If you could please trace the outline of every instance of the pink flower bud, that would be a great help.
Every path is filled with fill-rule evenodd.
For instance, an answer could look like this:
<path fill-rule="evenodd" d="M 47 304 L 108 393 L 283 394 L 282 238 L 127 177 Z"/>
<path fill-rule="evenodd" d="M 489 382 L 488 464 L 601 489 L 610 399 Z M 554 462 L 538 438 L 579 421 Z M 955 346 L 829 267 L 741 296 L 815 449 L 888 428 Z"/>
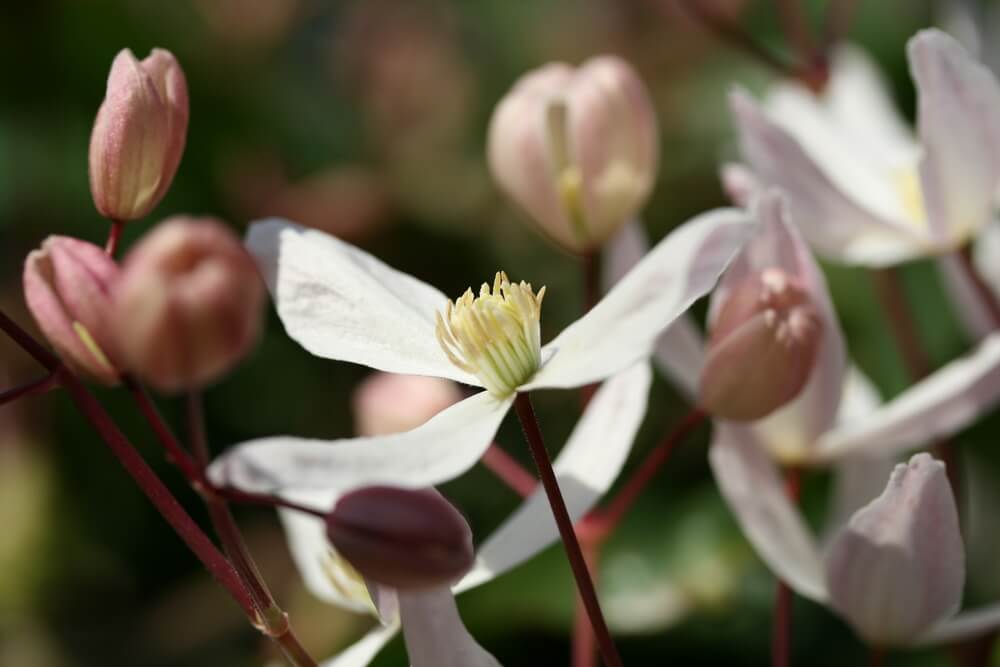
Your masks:
<path fill-rule="evenodd" d="M 23 275 L 23 284 L 26 302 L 41 331 L 72 370 L 104 384 L 113 385 L 119 381 L 119 372 L 115 361 L 118 357 L 110 315 L 112 311 L 112 290 L 119 277 L 119 268 L 100 247 L 69 237 L 51 236 L 44 241 L 41 248 L 30 253 L 26 259 Z"/>
<path fill-rule="evenodd" d="M 144 217 L 157 205 L 169 188 L 180 161 L 186 138 L 189 111 L 187 84 L 182 70 L 172 53 L 156 48 L 141 62 L 126 48 L 115 57 L 108 80 L 106 95 L 97 115 L 91 137 L 89 161 L 91 191 L 97 210 L 106 218 L 123 221 Z"/>
<path fill-rule="evenodd" d="M 965 576 L 964 550 L 955 500 L 943 464 L 926 454 L 917 454 L 908 463 L 896 467 L 883 494 L 857 512 L 831 545 L 826 565 L 826 577 L 832 605 L 867 641 L 875 645 L 892 646 L 910 643 L 933 625 L 956 611 L 960 605 Z"/>
<path fill-rule="evenodd" d="M 771 268 L 752 275 L 729 294 L 713 325 L 708 344 L 706 359 L 700 382 L 700 404 L 714 416 L 737 421 L 750 421 L 762 418 L 795 398 L 804 387 L 815 364 L 823 333 L 822 319 L 805 286 L 781 269 Z"/>
<path fill-rule="evenodd" d="M 435 490 L 411 490 L 374 485 L 342 496 L 327 518 L 327 535 L 332 545 L 363 575 L 380 584 L 403 590 L 422 590 L 448 585 L 463 575 L 473 565 L 474 555 L 471 531 L 463 516 Z"/>
<path fill-rule="evenodd" d="M 545 234 L 568 251 L 585 252 L 597 248 L 638 212 L 648 197 L 653 186 L 658 158 L 658 132 L 653 107 L 645 88 L 629 64 L 617 57 L 603 56 L 589 60 L 576 70 L 564 64 L 549 64 L 522 77 L 495 109 L 489 132 L 488 151 L 492 172 L 506 194 L 524 209 Z"/>
<path fill-rule="evenodd" d="M 377 372 L 368 376 L 358 387 L 354 394 L 353 403 L 356 432 L 361 436 L 383 435 L 408 431 L 422 424 L 442 410 L 459 401 L 462 396 L 454 382 L 437 377 L 404 375 Z"/>
<path fill-rule="evenodd" d="M 177 217 L 165 221 L 144 238 L 127 256 L 121 279 L 114 295 L 120 349 L 130 368 L 156 388 L 170 392 L 200 387 L 217 379 L 249 352 L 258 337 L 263 296 L 263 286 L 254 263 L 236 236 L 216 219 Z"/>

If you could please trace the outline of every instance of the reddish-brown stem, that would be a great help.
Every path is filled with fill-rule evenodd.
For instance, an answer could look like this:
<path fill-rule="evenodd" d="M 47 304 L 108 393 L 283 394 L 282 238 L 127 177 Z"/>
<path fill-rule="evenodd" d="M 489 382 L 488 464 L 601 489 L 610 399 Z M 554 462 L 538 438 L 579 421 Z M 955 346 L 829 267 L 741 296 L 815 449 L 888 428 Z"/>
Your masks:
<path fill-rule="evenodd" d="M 304 513 L 324 520 L 327 515 L 326 511 L 321 510 L 296 503 L 280 497 L 267 494 L 251 493 L 228 487 L 211 486 L 213 493 L 231 503 L 274 508 L 285 508 Z"/>
<path fill-rule="evenodd" d="M 870 662 L 869 660 L 870 667 L 883 667 L 886 660 L 886 653 L 884 649 L 879 647 L 873 646 L 870 650 Z"/>
<path fill-rule="evenodd" d="M 45 393 L 55 388 L 58 385 L 56 373 L 50 372 L 38 379 L 22 385 L 0 392 L 0 406 L 20 399 L 26 397 Z"/>
<path fill-rule="evenodd" d="M 573 667 L 597 667 L 598 649 L 596 638 L 587 613 L 582 597 L 578 594 L 576 598 L 571 651 L 572 649 L 571 663 Z M 593 581 L 597 582 L 599 578 L 599 563 L 602 543 L 598 540 L 586 540 L 581 535 L 580 542 L 584 557 Z"/>
<path fill-rule="evenodd" d="M 121 237 L 125 224 L 123 221 L 115 220 L 110 221 L 109 235 L 106 244 L 105 251 L 112 259 L 116 254 L 120 243 Z"/>
<path fill-rule="evenodd" d="M 493 442 L 481 459 L 482 464 L 519 495 L 524 498 L 532 494 L 537 486 L 537 479 L 497 443 Z"/>
<path fill-rule="evenodd" d="M 515 398 L 515 408 L 535 462 L 576 581 L 577 588 L 589 617 L 606 667 L 622 667 L 622 661 L 606 624 L 589 571 L 562 495 L 528 394 L 522 393 Z"/>
<path fill-rule="evenodd" d="M 886 314 L 891 332 L 898 345 L 904 363 L 913 379 L 920 379 L 929 374 L 933 367 L 918 337 L 915 319 L 909 307 L 907 297 L 899 276 L 898 270 L 894 268 L 874 269 L 871 274 L 876 294 Z"/>
<path fill-rule="evenodd" d="M 856 0 L 829 0 L 823 25 L 823 32 L 822 51 L 826 56 L 833 49 L 848 32 L 857 4 Z"/>
<path fill-rule="evenodd" d="M 983 279 L 973 264 L 970 246 L 966 247 L 955 253 L 959 261 L 958 263 L 969 282 L 973 287 L 981 304 L 989 314 L 993 328 L 1000 329 L 1000 304 L 994 291 Z"/>
<path fill-rule="evenodd" d="M 779 579 L 776 588 L 776 593 L 773 632 L 772 637 L 772 667 L 789 667 L 791 662 L 792 615 L 793 599 L 793 593 L 790 587 L 783 581 Z M 798 503 L 801 493 L 801 471 L 797 468 L 789 468 L 786 472 L 786 493 L 793 503 Z"/>
<path fill-rule="evenodd" d="M 164 420 L 142 384 L 133 376 L 125 373 L 122 377 L 123 383 L 137 405 L 141 413 L 156 435 L 160 443 L 166 451 L 168 457 L 179 469 L 196 491 L 202 492 L 208 485 L 205 479 L 202 469 L 180 443 Z"/>
<path fill-rule="evenodd" d="M 816 58 L 816 46 L 811 29 L 804 15 L 801 0 L 776 0 L 779 18 L 784 33 L 789 42 L 797 52 L 801 61 L 805 63 L 813 62 Z"/>
<path fill-rule="evenodd" d="M 722 41 L 739 49 L 766 66 L 784 76 L 794 76 L 794 68 L 788 63 L 773 53 L 740 27 L 715 13 L 709 5 L 702 0 L 678 0 L 678 5 Z"/>
<path fill-rule="evenodd" d="M 255 617 L 255 609 L 249 593 L 235 569 L 188 514 L 138 453 L 134 447 L 81 381 L 60 363 L 59 359 L 27 333 L 4 313 L 0 310 L 0 329 L 6 333 L 38 362 L 56 376 L 82 414 L 94 427 L 119 461 L 150 501 L 212 575 L 229 593 L 251 619 Z"/>

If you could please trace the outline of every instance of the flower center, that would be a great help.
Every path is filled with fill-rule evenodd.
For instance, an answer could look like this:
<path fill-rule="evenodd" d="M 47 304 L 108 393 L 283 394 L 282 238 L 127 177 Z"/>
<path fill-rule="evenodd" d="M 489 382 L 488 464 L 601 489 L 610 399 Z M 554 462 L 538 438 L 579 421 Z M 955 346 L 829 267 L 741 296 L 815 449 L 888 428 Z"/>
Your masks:
<path fill-rule="evenodd" d="M 511 283 L 505 273 L 497 272 L 492 288 L 484 282 L 477 298 L 470 288 L 459 298 L 447 305 L 444 314 L 437 313 L 436 335 L 444 351 L 456 366 L 476 376 L 490 393 L 499 397 L 506 397 L 531 378 L 540 366 L 540 310 L 545 291 L 545 286 L 536 295 L 528 282 Z"/>

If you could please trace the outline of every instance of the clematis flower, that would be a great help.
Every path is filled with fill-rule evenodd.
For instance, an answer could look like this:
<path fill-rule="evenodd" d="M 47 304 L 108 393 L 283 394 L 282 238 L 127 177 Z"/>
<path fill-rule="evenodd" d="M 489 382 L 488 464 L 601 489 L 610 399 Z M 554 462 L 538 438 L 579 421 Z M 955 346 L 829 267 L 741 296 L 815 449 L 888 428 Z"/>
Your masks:
<path fill-rule="evenodd" d="M 609 489 L 624 464 L 645 414 L 651 374 L 648 363 L 639 363 L 609 380 L 600 387 L 556 459 L 553 467 L 573 522 L 584 516 Z M 394 593 L 382 587 L 371 587 L 329 543 L 323 521 L 313 516 L 289 510 L 279 510 L 293 558 L 308 589 L 321 600 L 360 614 L 372 614 L 382 622 L 354 644 L 325 663 L 323 667 L 365 667 L 409 620 L 397 617 L 392 609 Z M 457 593 L 482 585 L 523 563 L 558 540 L 559 533 L 543 490 L 539 488 L 490 536 L 479 546 L 474 567 L 452 590 Z M 288 488 L 281 495 L 317 509 L 327 509 L 335 504 L 341 494 L 324 490 Z M 431 591 L 428 604 L 446 612 L 441 626 L 453 628 L 455 637 L 465 637 L 465 630 L 456 625 L 453 609 L 443 591 Z"/>
<path fill-rule="evenodd" d="M 908 43 L 908 57 L 918 96 L 917 134 L 913 135 L 895 111 L 885 85 L 872 63 L 858 50 L 846 46 L 835 56 L 829 88 L 818 98 L 799 84 L 780 84 L 760 106 L 742 91 L 734 93 L 732 103 L 743 155 L 763 184 L 780 186 L 788 192 L 794 218 L 811 245 L 823 255 L 835 261 L 868 266 L 888 266 L 919 257 L 948 253 L 965 245 L 991 220 L 1000 171 L 1000 86 L 991 72 L 973 59 L 957 41 L 936 29 L 918 32 Z"/>
<path fill-rule="evenodd" d="M 453 303 L 432 287 L 392 269 L 361 250 L 319 232 L 277 220 L 252 225 L 247 246 L 258 259 L 288 333 L 311 352 L 324 357 L 369 365 L 383 371 L 443 377 L 488 389 L 451 406 L 420 427 L 405 433 L 346 441 L 319 441 L 283 436 L 252 441 L 233 448 L 212 465 L 210 473 L 217 483 L 260 492 L 277 492 L 290 487 L 343 492 L 361 486 L 382 484 L 421 489 L 456 477 L 480 459 L 519 392 L 543 388 L 572 388 L 599 381 L 621 372 L 648 356 L 659 333 L 711 287 L 752 228 L 745 212 L 723 208 L 695 218 L 661 241 L 603 300 L 544 347 L 540 345 L 539 325 L 542 291 L 536 294 L 528 283 L 512 284 L 501 274 L 476 297 L 471 290 Z"/>

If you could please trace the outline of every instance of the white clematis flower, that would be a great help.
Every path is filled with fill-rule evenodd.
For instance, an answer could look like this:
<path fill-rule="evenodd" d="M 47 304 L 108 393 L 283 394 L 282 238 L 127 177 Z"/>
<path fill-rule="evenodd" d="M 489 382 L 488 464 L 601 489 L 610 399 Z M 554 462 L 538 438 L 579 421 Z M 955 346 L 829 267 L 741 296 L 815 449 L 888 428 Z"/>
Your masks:
<path fill-rule="evenodd" d="M 937 30 L 924 30 L 908 41 L 908 56 L 918 95 L 917 137 L 912 134 L 896 112 L 880 74 L 861 51 L 845 46 L 835 57 L 828 88 L 819 98 L 799 84 L 779 84 L 760 106 L 742 91 L 731 98 L 744 156 L 764 185 L 778 185 L 787 191 L 795 220 L 814 249 L 832 260 L 866 266 L 888 266 L 919 257 L 948 253 L 963 246 L 991 221 L 1000 172 L 1000 86 L 991 72 L 972 58 L 956 40 Z"/>
<path fill-rule="evenodd" d="M 487 389 L 444 410 L 421 427 L 405 433 L 342 441 L 324 441 L 285 437 L 266 438 L 236 446 L 214 463 L 208 472 L 216 483 L 250 491 L 273 493 L 288 489 L 342 492 L 365 485 L 382 484 L 421 489 L 459 476 L 482 457 L 519 391 L 546 388 L 572 388 L 603 380 L 650 356 L 657 336 L 696 300 L 708 292 L 752 229 L 747 214 L 735 209 L 721 209 L 701 215 L 667 236 L 596 306 L 543 347 L 537 335 L 540 299 L 527 284 L 512 285 L 501 276 L 491 289 L 485 285 L 478 299 L 468 294 L 453 304 L 435 288 L 390 268 L 367 253 L 323 233 L 276 219 L 252 225 L 246 243 L 258 259 L 288 334 L 317 356 L 365 364 L 383 371 L 444 377 Z"/>

